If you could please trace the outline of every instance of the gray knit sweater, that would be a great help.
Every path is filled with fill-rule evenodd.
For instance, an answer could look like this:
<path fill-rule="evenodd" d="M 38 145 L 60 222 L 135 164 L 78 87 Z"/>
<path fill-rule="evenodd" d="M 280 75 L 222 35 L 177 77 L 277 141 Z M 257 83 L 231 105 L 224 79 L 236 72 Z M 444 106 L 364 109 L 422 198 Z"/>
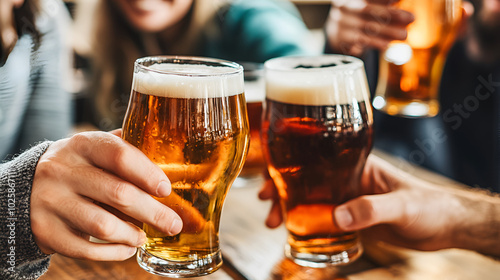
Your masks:
<path fill-rule="evenodd" d="M 0 279 L 35 279 L 41 276 L 48 269 L 50 257 L 42 252 L 36 244 L 33 237 L 30 224 L 30 202 L 31 188 L 36 165 L 39 159 L 51 143 L 50 141 L 46 141 L 30 149 L 9 162 L 0 165 L 0 235 L 1 239 L 0 244 Z"/>
<path fill-rule="evenodd" d="M 20 37 L 5 64 L 0 69 L 0 280 L 15 279 L 35 279 L 42 275 L 48 268 L 50 257 L 41 252 L 34 241 L 30 225 L 30 198 L 35 168 L 40 157 L 52 142 L 46 141 L 34 146 L 34 144 L 45 139 L 54 140 L 66 137 L 71 123 L 70 114 L 70 96 L 63 88 L 63 82 L 68 71 L 69 57 L 64 41 L 66 37 L 62 30 L 69 25 L 69 15 L 60 0 L 42 0 L 40 13 L 37 17 L 37 28 L 41 34 L 40 48 L 35 49 L 30 35 L 26 34 Z M 12 156 L 29 147 L 33 147 L 12 159 Z M 5 162 L 6 157 L 11 159 Z"/>

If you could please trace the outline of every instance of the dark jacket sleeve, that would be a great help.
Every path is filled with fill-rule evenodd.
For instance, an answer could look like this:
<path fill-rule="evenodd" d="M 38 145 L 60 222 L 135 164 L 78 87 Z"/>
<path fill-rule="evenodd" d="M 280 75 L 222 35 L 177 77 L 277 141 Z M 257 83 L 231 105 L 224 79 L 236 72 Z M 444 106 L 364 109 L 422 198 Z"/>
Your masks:
<path fill-rule="evenodd" d="M 0 203 L 1 207 L 0 218 L 0 279 L 36 279 L 46 272 L 49 266 L 50 256 L 42 253 L 34 240 L 30 224 L 30 202 L 31 190 L 36 166 L 39 159 L 52 142 L 46 141 L 35 146 L 8 162 L 0 164 Z"/>

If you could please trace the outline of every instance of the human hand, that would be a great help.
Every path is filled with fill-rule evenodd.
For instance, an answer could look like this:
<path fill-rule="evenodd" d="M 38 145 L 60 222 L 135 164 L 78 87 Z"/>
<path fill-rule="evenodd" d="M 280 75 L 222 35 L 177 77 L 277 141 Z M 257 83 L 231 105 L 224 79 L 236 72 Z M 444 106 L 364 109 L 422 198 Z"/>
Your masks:
<path fill-rule="evenodd" d="M 325 26 L 327 38 L 327 42 L 331 49 L 339 53 L 357 56 L 359 56 L 368 48 L 374 48 L 380 50 L 385 50 L 391 40 L 404 40 L 407 35 L 406 26 L 414 21 L 414 15 L 408 12 L 390 5 L 400 0 L 332 0 L 332 4 L 328 18 Z"/>
<path fill-rule="evenodd" d="M 171 236 L 180 232 L 183 224 L 179 216 L 171 209 L 154 199 L 151 195 L 158 197 L 168 196 L 171 191 L 170 181 L 161 169 L 147 158 L 143 153 L 117 136 L 120 132 L 115 130 L 114 134 L 102 132 L 86 132 L 53 143 L 41 157 L 35 171 L 30 203 L 31 211 L 31 227 L 36 242 L 43 253 L 50 254 L 56 252 L 69 257 L 98 260 L 124 260 L 133 255 L 137 247 L 146 242 L 146 234 L 132 223 L 137 220 L 149 224 Z M 110 243 L 95 243 L 88 241 L 90 235 Z"/>
<path fill-rule="evenodd" d="M 368 159 L 364 170 L 361 185 L 362 196 L 349 201 L 339 206 L 334 210 L 332 218 L 339 228 L 345 231 L 354 231 L 364 229 L 364 237 L 388 242 L 395 245 L 422 250 L 434 250 L 452 247 L 454 227 L 461 218 L 466 210 L 458 197 L 442 188 L 408 174 L 375 156 L 371 155 Z M 282 216 L 279 206 L 279 201 L 276 189 L 269 179 L 259 194 L 260 199 L 273 199 L 273 205 L 265 225 L 276 228 L 282 221 Z"/>
<path fill-rule="evenodd" d="M 413 176 L 395 167 L 378 157 L 371 155 L 368 159 L 364 170 L 361 185 L 362 196 L 351 200 L 337 207 L 333 214 L 334 222 L 344 231 L 365 230 L 362 232 L 365 240 L 369 239 L 386 242 L 394 245 L 421 250 L 436 250 L 446 248 L 455 247 L 453 235 L 457 226 L 467 211 L 460 198 L 448 187 L 436 185 Z"/>
<path fill-rule="evenodd" d="M 276 187 L 267 170 L 264 173 L 265 182 L 260 191 L 258 195 L 259 199 L 264 200 L 271 200 L 272 204 L 271 208 L 265 223 L 269 228 L 275 228 L 279 226 L 283 221 L 283 214 L 280 205 L 280 200 L 278 192 Z"/>

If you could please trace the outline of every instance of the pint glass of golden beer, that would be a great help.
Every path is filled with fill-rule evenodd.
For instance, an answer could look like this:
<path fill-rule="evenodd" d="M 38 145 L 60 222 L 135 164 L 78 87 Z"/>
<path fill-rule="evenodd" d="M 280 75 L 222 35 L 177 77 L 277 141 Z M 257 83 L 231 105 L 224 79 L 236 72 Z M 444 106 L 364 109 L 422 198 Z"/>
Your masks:
<path fill-rule="evenodd" d="M 404 41 L 397 41 L 391 42 L 387 50 L 381 54 L 379 62 L 379 78 L 373 105 L 376 108 L 388 114 L 406 117 L 433 117 L 439 112 L 438 92 L 444 64 L 449 50 L 456 37 L 461 17 L 461 0 L 402 0 L 395 5 L 400 8 L 412 12 L 415 16 L 415 21 L 408 26 L 408 38 Z"/>
<path fill-rule="evenodd" d="M 169 236 L 146 224 L 142 226 L 149 240 L 138 252 L 137 259 L 140 266 L 151 273 L 172 277 L 187 277 L 204 275 L 216 271 L 222 263 L 218 237 L 220 217 L 224 199 L 230 186 L 241 170 L 248 149 L 249 133 L 245 99 L 243 91 L 243 71 L 239 64 L 215 59 L 188 57 L 147 57 L 136 60 L 135 64 L 132 91 L 127 112 L 123 125 L 123 138 L 142 151 L 165 172 L 171 182 L 173 191 L 168 197 L 156 199 L 176 211 L 183 219 L 183 229 L 177 236 Z"/>
<path fill-rule="evenodd" d="M 356 232 L 342 232 L 333 222 L 333 211 L 337 205 L 359 196 L 361 175 L 367 158 L 372 146 L 372 126 L 373 120 L 366 77 L 362 60 L 352 57 L 336 55 L 326 55 L 317 57 L 283 57 L 270 60 L 265 63 L 266 77 L 266 99 L 263 117 L 262 138 L 269 173 L 277 187 L 288 233 L 288 242 L 285 250 L 286 256 L 300 265 L 318 267 L 334 264 L 345 264 L 357 259 L 362 253 L 362 246 Z"/>

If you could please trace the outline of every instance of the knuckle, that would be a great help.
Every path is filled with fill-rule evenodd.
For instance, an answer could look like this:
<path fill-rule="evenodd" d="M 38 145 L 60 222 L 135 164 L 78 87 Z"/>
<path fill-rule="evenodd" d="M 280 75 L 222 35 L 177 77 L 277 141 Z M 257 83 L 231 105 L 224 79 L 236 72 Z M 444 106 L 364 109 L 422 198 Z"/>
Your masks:
<path fill-rule="evenodd" d="M 90 136 L 88 133 L 82 132 L 84 133 L 78 133 L 72 136 L 69 140 L 69 144 L 72 145 L 79 146 L 84 145 L 90 141 Z"/>
<path fill-rule="evenodd" d="M 366 24 L 364 29 L 364 33 L 370 36 L 376 36 L 380 35 L 382 30 L 382 26 L 380 23 L 372 21 L 371 21 Z"/>
<path fill-rule="evenodd" d="M 360 219 L 362 220 L 373 221 L 377 219 L 378 215 L 376 209 L 373 204 L 371 199 L 367 196 L 363 196 L 359 198 L 358 203 L 358 207 L 355 207 L 360 210 L 358 213 Z"/>
<path fill-rule="evenodd" d="M 45 162 L 38 165 L 36 170 L 31 193 L 31 207 L 35 207 L 48 208 L 53 209 L 57 201 L 61 199 L 60 186 L 58 183 L 65 181 L 62 178 L 67 170 L 63 164 L 56 162 Z"/>
<path fill-rule="evenodd" d="M 118 182 L 112 187 L 111 198 L 113 203 L 119 207 L 125 208 L 130 207 L 132 199 L 132 196 L 130 192 L 130 187 L 128 183 L 122 182 Z"/>
<path fill-rule="evenodd" d="M 159 226 L 161 225 L 165 225 L 169 223 L 167 222 L 171 220 L 169 213 L 164 209 L 158 209 L 155 213 L 153 217 L 153 225 L 154 225 L 158 228 L 164 228 Z"/>
<path fill-rule="evenodd" d="M 33 209 L 39 210 L 44 209 L 53 209 L 54 202 L 57 202 L 57 198 L 54 196 L 52 191 L 46 187 L 37 186 L 36 189 L 34 187 L 31 194 L 30 203 L 30 207 Z"/>
<path fill-rule="evenodd" d="M 165 176 L 163 172 L 158 170 L 155 168 L 152 168 L 148 169 L 146 177 L 143 178 L 147 178 L 147 186 L 148 184 L 150 190 L 148 191 L 155 195 L 157 195 L 157 189 L 158 185 L 160 182 Z"/>
<path fill-rule="evenodd" d="M 78 153 L 82 155 L 88 155 L 91 153 L 92 145 L 92 134 L 91 134 L 87 132 L 82 132 L 84 133 L 79 133 L 72 136 L 68 141 L 68 146 L 72 148 Z"/>
<path fill-rule="evenodd" d="M 402 221 L 406 221 L 408 225 L 414 224 L 415 222 L 419 220 L 421 212 L 421 208 L 412 201 L 408 201 L 407 199 L 403 199 L 402 200 L 406 202 L 402 203 L 401 211 L 402 211 L 400 216 Z"/>
<path fill-rule="evenodd" d="M 50 178 L 55 177 L 65 172 L 65 171 L 67 167 L 65 164 L 59 162 L 59 161 L 51 159 L 48 159 L 44 160 L 40 160 L 37 165 L 35 173 L 35 180 L 37 177 L 46 178 Z"/>
<path fill-rule="evenodd" d="M 115 164 L 115 167 L 119 167 L 123 165 L 126 161 L 127 156 L 128 152 L 126 146 L 124 145 L 115 145 L 115 148 L 112 154 L 111 161 L 114 166 Z"/>
<path fill-rule="evenodd" d="M 114 235 L 116 231 L 117 227 L 115 223 L 110 222 L 104 215 L 100 214 L 99 214 L 95 216 L 91 225 L 91 229 L 90 230 L 92 235 L 94 235 L 99 238 L 104 239 L 108 239 Z"/>

